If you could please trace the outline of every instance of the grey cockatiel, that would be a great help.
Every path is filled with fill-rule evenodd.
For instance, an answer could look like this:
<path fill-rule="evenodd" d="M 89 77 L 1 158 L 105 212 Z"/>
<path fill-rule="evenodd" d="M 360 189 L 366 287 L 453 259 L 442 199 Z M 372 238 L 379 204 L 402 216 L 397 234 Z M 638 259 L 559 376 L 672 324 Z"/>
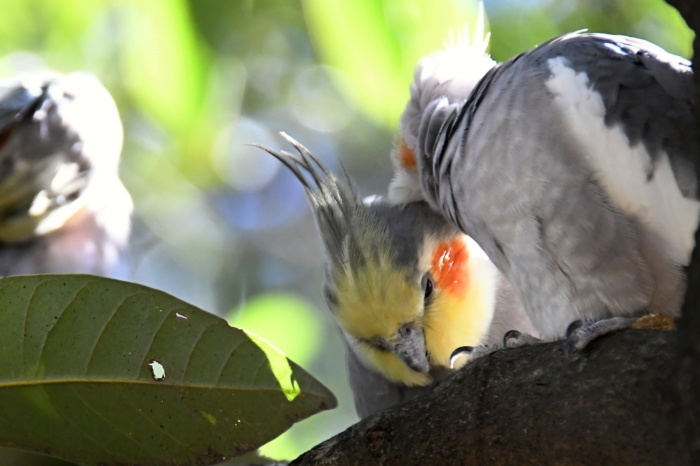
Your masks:
<path fill-rule="evenodd" d="M 405 150 L 415 158 L 415 171 L 404 168 L 393 184 L 395 189 L 417 186 L 416 194 L 474 239 L 513 285 L 536 329 L 547 339 L 561 338 L 571 321 L 636 316 L 653 312 L 678 317 L 685 286 L 683 267 L 688 265 L 699 215 L 697 145 L 693 112 L 694 92 L 691 64 L 643 40 L 614 35 L 571 33 L 549 41 L 502 64 L 489 66 L 465 101 L 434 92 L 412 119 L 415 139 Z M 608 327 L 614 328 L 626 319 L 615 318 Z M 473 66 L 484 69 L 484 54 Z M 471 57 L 465 56 L 464 68 L 469 70 Z"/>
<path fill-rule="evenodd" d="M 521 307 L 492 264 L 473 241 L 422 202 L 395 207 L 377 196 L 361 201 L 347 176 L 336 177 L 302 146 L 288 138 L 298 151 L 299 157 L 263 148 L 287 166 L 301 182 L 307 194 L 315 216 L 325 251 L 324 295 L 347 345 L 349 378 L 359 416 L 364 417 L 422 393 L 431 383 L 444 377 L 452 371 L 450 358 L 453 351 L 459 347 L 501 343 L 504 332 L 513 328 L 526 332 L 533 331 Z"/>
<path fill-rule="evenodd" d="M 0 276 L 37 273 L 86 273 L 106 275 L 123 275 L 121 258 L 130 230 L 131 198 L 118 177 L 118 166 L 122 143 L 122 127 L 116 107 L 110 95 L 95 77 L 82 73 L 63 75 L 48 74 L 40 76 L 32 75 L 0 81 Z"/>

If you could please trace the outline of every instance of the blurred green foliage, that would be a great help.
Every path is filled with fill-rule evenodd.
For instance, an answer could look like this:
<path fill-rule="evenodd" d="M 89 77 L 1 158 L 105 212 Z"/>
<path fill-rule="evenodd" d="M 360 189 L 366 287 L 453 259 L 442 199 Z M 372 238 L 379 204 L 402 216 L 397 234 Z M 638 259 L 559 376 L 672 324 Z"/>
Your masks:
<path fill-rule="evenodd" d="M 473 20 L 476 7 L 472 0 L 448 0 L 438 3 L 427 0 L 304 0 L 298 3 L 285 0 L 4 0 L 0 28 L 0 74 L 9 75 L 43 66 L 64 72 L 81 69 L 96 73 L 116 98 L 126 130 L 121 174 L 136 203 L 131 258 L 132 280 L 156 287 L 218 314 L 242 313 L 241 321 L 256 327 L 290 354 L 303 356 L 302 365 L 336 393 L 341 407 L 294 426 L 273 452 L 289 459 L 356 421 L 346 379 L 342 342 L 320 295 L 322 254 L 305 199 L 296 181 L 270 157 L 245 144 L 255 142 L 279 148 L 283 143 L 276 133 L 283 129 L 315 152 L 332 168 L 342 161 L 365 194 L 385 192 L 391 169 L 388 158 L 395 123 L 405 101 L 416 58 L 440 46 L 452 31 Z M 555 35 L 579 29 L 636 35 L 688 57 L 693 36 L 675 11 L 660 0 L 487 0 L 484 5 L 492 34 L 492 56 L 501 61 Z M 308 307 L 313 307 L 315 324 L 309 324 Z M 312 337 L 315 345 L 303 351 L 294 345 L 308 345 Z M 281 304 L 289 295 L 295 304 Z M 288 306 L 305 311 L 290 312 Z"/>
<path fill-rule="evenodd" d="M 552 0 L 504 0 L 484 2 L 491 22 L 492 39 L 491 44 L 493 58 L 499 61 L 505 60 L 554 36 L 565 32 L 586 29 L 591 32 L 600 32 L 631 35 L 652 41 L 672 52 L 689 58 L 692 52 L 692 44 L 693 34 L 677 11 L 660 0 L 632 0 L 628 1 L 606 0 L 574 0 L 563 2 Z"/>
<path fill-rule="evenodd" d="M 316 47 L 325 62 L 342 72 L 347 79 L 339 80 L 338 85 L 358 103 L 359 107 L 382 124 L 392 127 L 397 124 L 401 112 L 408 98 L 408 89 L 415 65 L 420 58 L 441 47 L 447 36 L 447 31 L 459 31 L 467 24 L 475 28 L 476 4 L 472 2 L 445 1 L 437 8 L 433 0 L 416 0 L 409 2 L 398 0 L 359 0 L 351 2 L 340 0 L 305 0 L 303 4 L 311 36 Z"/>

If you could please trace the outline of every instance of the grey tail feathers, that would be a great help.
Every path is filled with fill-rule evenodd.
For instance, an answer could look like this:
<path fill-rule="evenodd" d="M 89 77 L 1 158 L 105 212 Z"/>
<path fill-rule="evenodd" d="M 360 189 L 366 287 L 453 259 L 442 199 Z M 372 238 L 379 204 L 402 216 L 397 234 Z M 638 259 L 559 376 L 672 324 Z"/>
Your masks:
<path fill-rule="evenodd" d="M 277 151 L 258 144 L 252 144 L 273 156 L 289 169 L 303 186 L 312 208 L 328 258 L 338 267 L 344 268 L 348 260 L 357 265 L 357 261 L 365 262 L 356 229 L 357 221 L 364 207 L 356 190 L 344 167 L 342 177 L 338 178 L 326 167 L 305 147 L 282 131 L 281 135 L 296 149 L 298 156 L 285 151 Z"/>

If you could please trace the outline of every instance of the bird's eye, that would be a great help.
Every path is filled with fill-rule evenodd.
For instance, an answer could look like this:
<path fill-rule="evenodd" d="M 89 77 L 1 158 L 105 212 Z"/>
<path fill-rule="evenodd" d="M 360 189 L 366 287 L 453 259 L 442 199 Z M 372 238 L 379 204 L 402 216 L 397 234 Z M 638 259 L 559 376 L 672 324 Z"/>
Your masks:
<path fill-rule="evenodd" d="M 431 296 L 433 292 L 434 284 L 433 286 L 433 281 L 429 274 L 425 274 L 422 280 L 422 288 L 424 292 L 424 301 L 427 301 Z"/>

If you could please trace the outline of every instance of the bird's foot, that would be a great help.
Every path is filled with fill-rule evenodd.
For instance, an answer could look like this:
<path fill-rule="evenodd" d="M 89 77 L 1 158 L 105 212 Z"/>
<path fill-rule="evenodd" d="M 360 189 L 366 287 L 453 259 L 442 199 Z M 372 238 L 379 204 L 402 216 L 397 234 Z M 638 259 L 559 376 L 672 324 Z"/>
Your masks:
<path fill-rule="evenodd" d="M 503 340 L 503 346 L 508 348 L 512 348 L 532 345 L 533 344 L 541 343 L 543 341 L 538 338 L 528 334 L 520 332 L 516 330 L 512 330 L 505 333 Z"/>
<path fill-rule="evenodd" d="M 472 362 L 496 351 L 505 348 L 512 348 L 524 346 L 542 342 L 542 340 L 531 335 L 522 333 L 516 330 L 511 330 L 504 335 L 503 344 L 480 345 L 475 347 L 467 346 L 460 347 L 454 350 L 450 358 L 450 364 L 452 369 L 458 369 L 462 367 L 468 362 Z"/>
<path fill-rule="evenodd" d="M 452 352 L 450 359 L 450 367 L 456 370 L 461 368 L 468 363 L 487 355 L 493 352 L 503 348 L 503 346 L 498 344 L 494 344 L 490 345 L 466 346 L 459 347 Z"/>
<path fill-rule="evenodd" d="M 578 320 L 571 323 L 568 328 L 566 334 L 566 339 L 564 343 L 564 349 L 567 355 L 571 354 L 574 351 L 579 351 L 586 347 L 592 341 L 606 334 L 630 328 L 635 329 L 651 329 L 671 331 L 675 329 L 675 321 L 669 316 L 658 314 L 652 314 L 639 317 L 616 317 L 599 320 Z"/>

